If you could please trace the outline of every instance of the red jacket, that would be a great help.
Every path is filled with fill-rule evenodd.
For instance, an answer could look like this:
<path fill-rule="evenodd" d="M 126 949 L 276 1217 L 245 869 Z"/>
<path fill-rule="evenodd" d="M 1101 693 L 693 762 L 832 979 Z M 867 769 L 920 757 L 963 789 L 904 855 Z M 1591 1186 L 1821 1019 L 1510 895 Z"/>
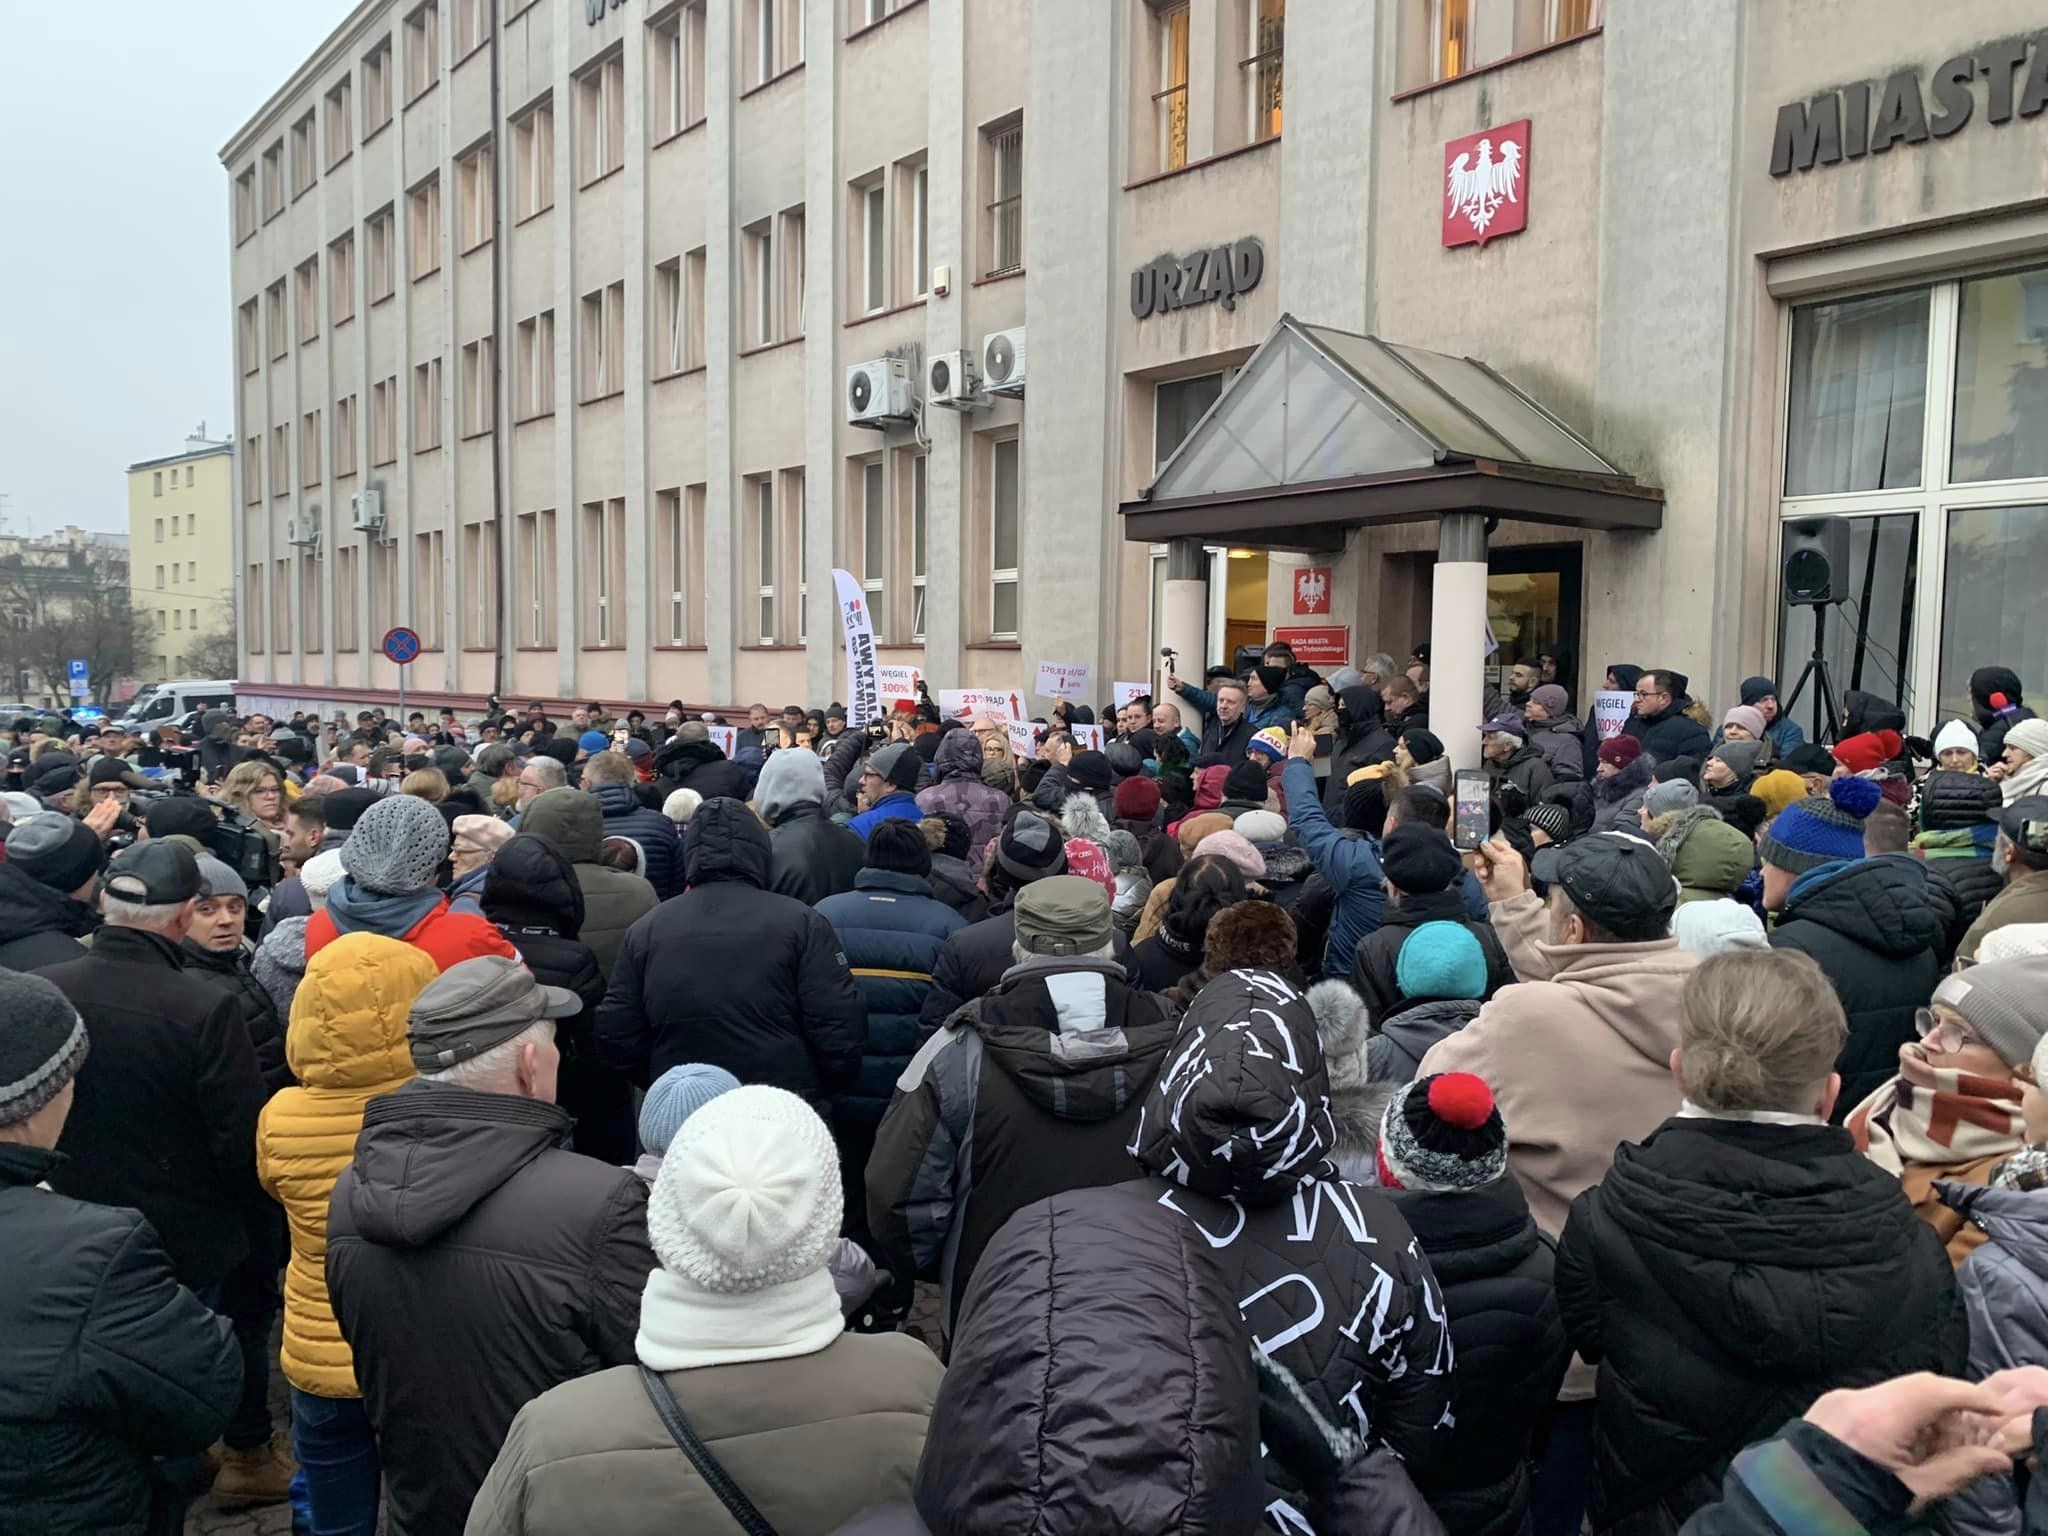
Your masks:
<path fill-rule="evenodd" d="M 422 950 L 442 972 L 463 961 L 487 955 L 519 959 L 518 952 L 495 926 L 474 913 L 452 911 L 445 898 L 408 931 L 395 937 Z M 325 909 L 313 913 L 306 928 L 305 947 L 307 960 L 339 935 L 331 917 Z"/>

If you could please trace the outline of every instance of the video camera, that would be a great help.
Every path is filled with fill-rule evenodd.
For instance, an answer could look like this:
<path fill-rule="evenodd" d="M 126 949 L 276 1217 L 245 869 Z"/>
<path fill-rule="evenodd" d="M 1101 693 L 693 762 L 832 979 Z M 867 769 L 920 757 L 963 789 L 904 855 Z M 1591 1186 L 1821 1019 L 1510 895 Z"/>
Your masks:
<path fill-rule="evenodd" d="M 136 790 L 131 797 L 129 814 L 138 827 L 146 822 L 149 808 L 171 798 L 187 799 L 206 808 L 213 816 L 213 824 L 200 839 L 207 852 L 228 866 L 250 887 L 271 885 L 273 878 L 273 861 L 270 847 L 259 822 L 245 813 L 201 796 L 156 790 Z M 108 840 L 109 852 L 117 852 L 136 841 L 133 828 L 117 830 Z"/>

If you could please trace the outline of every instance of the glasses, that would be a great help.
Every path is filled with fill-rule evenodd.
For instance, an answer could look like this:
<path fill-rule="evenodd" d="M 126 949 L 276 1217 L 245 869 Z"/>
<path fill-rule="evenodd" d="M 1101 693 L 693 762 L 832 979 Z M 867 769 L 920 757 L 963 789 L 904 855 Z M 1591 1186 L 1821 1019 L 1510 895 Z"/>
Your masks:
<path fill-rule="evenodd" d="M 1952 1054 L 1970 1045 L 1982 1043 L 1967 1023 L 1959 1019 L 1939 1017 L 1929 1007 L 1920 1007 L 1915 1014 L 1915 1027 L 1919 1038 L 1940 1052 Z"/>
<path fill-rule="evenodd" d="M 1662 696 L 1662 691 L 1658 689 L 1643 689 L 1639 688 L 1634 691 L 1634 697 L 1638 699 L 1654 698 Z"/>

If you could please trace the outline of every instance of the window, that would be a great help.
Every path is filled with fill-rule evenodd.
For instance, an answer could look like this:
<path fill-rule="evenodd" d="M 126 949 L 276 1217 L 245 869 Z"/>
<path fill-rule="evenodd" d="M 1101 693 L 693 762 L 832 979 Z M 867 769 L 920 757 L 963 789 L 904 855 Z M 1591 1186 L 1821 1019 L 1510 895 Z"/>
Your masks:
<path fill-rule="evenodd" d="M 309 110 L 292 126 L 290 144 L 291 195 L 295 198 L 310 188 L 317 178 L 316 143 L 317 124 L 315 111 Z"/>
<path fill-rule="evenodd" d="M 2048 478 L 2048 268 L 1969 281 L 1961 284 L 1957 325 L 1957 377 L 1950 478 L 1958 482 Z"/>
<path fill-rule="evenodd" d="M 1926 404 L 1929 290 L 1923 290 L 1800 307 L 1794 311 L 1786 495 L 1793 496 L 1918 486 L 1921 482 L 1923 425 Z"/>
<path fill-rule="evenodd" d="M 281 498 L 287 496 L 291 487 L 290 468 L 290 427 L 281 423 L 271 428 L 271 443 L 270 447 L 271 473 L 270 491 L 273 498 Z"/>
<path fill-rule="evenodd" d="M 780 266 L 777 300 L 779 306 L 779 336 L 786 339 L 803 335 L 805 327 L 805 306 L 806 251 L 804 210 L 800 207 L 782 213 L 778 253 Z"/>
<path fill-rule="evenodd" d="M 706 118 L 706 23 L 704 3 L 696 0 L 650 30 L 649 82 L 652 138 L 657 142 L 679 133 Z"/>
<path fill-rule="evenodd" d="M 1284 75 L 1284 24 L 1285 0 L 1250 0 L 1250 53 L 1243 63 L 1250 111 L 1249 140 L 1255 144 L 1281 135 Z"/>
<path fill-rule="evenodd" d="M 266 222 L 281 213 L 285 205 L 284 166 L 284 144 L 281 139 L 264 152 L 262 159 L 263 218 Z"/>
<path fill-rule="evenodd" d="M 853 187 L 849 234 L 854 246 L 854 254 L 849 264 L 856 286 L 852 304 L 855 309 L 870 315 L 888 308 L 888 230 L 885 189 L 882 180 L 878 176 Z"/>
<path fill-rule="evenodd" d="M 804 56 L 803 0 L 744 0 L 739 22 L 745 65 L 743 89 L 752 89 L 803 63 Z"/>
<path fill-rule="evenodd" d="M 2048 492 L 2039 486 L 2027 493 L 2038 498 L 2033 504 L 1960 508 L 1949 513 L 1944 546 L 1938 706 L 1942 715 L 1970 719 L 1969 676 L 1977 666 L 1995 663 L 2013 668 L 2024 680 L 2048 673 L 2048 631 L 2035 618 L 2040 573 L 2048 567 Z"/>
<path fill-rule="evenodd" d="M 1182 3 L 1154 11 L 1158 48 L 1158 85 L 1153 94 L 1156 143 L 1156 166 L 1160 171 L 1184 168 L 1188 155 L 1190 17 L 1188 4 Z"/>
<path fill-rule="evenodd" d="M 488 433 L 494 425 L 495 371 L 494 338 L 485 335 L 462 348 L 462 435 L 466 438 Z"/>
<path fill-rule="evenodd" d="M 984 186 L 989 189 L 984 212 L 985 276 L 997 276 L 1021 270 L 1023 259 L 1022 177 L 1023 160 L 1023 130 L 1020 122 L 984 132 Z"/>
<path fill-rule="evenodd" d="M 490 521 L 463 525 L 463 573 L 469 588 L 464 608 L 465 621 L 462 642 L 465 646 L 481 649 L 496 649 L 498 633 L 497 600 L 499 547 L 497 523 Z"/>
<path fill-rule="evenodd" d="M 490 37 L 492 0 L 455 0 L 455 57 L 458 62 L 485 45 Z"/>
<path fill-rule="evenodd" d="M 188 561 L 186 569 L 186 580 L 188 584 L 196 582 L 196 561 Z M 175 572 L 175 562 L 172 568 Z"/>
<path fill-rule="evenodd" d="M 286 280 L 280 279 L 266 291 L 265 320 L 273 360 L 282 360 L 288 356 L 290 343 L 286 307 Z"/>
<path fill-rule="evenodd" d="M 1163 466 L 1219 396 L 1228 376 L 1225 371 L 1159 383 L 1155 387 L 1154 474 Z"/>
<path fill-rule="evenodd" d="M 234 186 L 234 206 L 236 238 L 238 242 L 245 240 L 254 233 L 258 225 L 256 181 L 256 168 L 252 166 L 236 176 Z"/>
<path fill-rule="evenodd" d="M 1551 42 L 1563 41 L 1593 30 L 1601 25 L 1601 0 L 1547 0 L 1546 39 Z"/>
<path fill-rule="evenodd" d="M 910 475 L 910 568 L 913 599 L 912 638 L 923 642 L 926 632 L 927 528 L 928 504 L 927 478 L 928 457 L 924 452 L 909 455 Z"/>
<path fill-rule="evenodd" d="M 390 122 L 393 114 L 391 66 L 391 45 L 387 39 L 364 56 L 362 63 L 362 80 L 364 91 L 362 136 L 366 140 Z"/>
<path fill-rule="evenodd" d="M 874 630 L 879 642 L 886 636 L 886 590 L 888 559 L 888 525 L 884 462 L 880 456 L 853 462 L 852 507 L 848 562 L 862 582 Z"/>
<path fill-rule="evenodd" d="M 299 265 L 295 271 L 295 296 L 299 340 L 302 344 L 318 341 L 320 332 L 320 319 L 319 262 L 316 256 Z"/>
<path fill-rule="evenodd" d="M 580 305 L 580 332 L 579 399 L 584 402 L 595 401 L 623 390 L 625 288 L 621 281 L 584 296 Z"/>
<path fill-rule="evenodd" d="M 414 453 L 438 449 L 442 444 L 441 379 L 441 362 L 437 357 L 415 365 L 413 372 L 413 426 L 412 445 Z"/>
<path fill-rule="evenodd" d="M 153 496 L 160 498 L 163 494 L 163 471 L 156 471 L 153 476 Z M 155 524 L 157 542 L 161 542 L 163 537 L 163 519 L 157 518 Z"/>
<path fill-rule="evenodd" d="M 855 28 L 875 25 L 885 19 L 892 7 L 892 0 L 854 0 L 854 14 L 852 24 Z"/>
<path fill-rule="evenodd" d="M 265 648 L 266 627 L 264 623 L 264 567 L 261 563 L 249 566 L 242 598 L 246 607 L 243 633 L 246 649 L 252 654 L 261 654 Z"/>
<path fill-rule="evenodd" d="M 1431 22 L 1432 78 L 1438 80 L 1454 78 L 1472 67 L 1471 50 L 1471 31 L 1473 0 L 1430 0 Z"/>
<path fill-rule="evenodd" d="M 325 95 L 325 163 L 329 169 L 349 156 L 353 145 L 352 99 L 352 79 L 345 74 Z"/>
<path fill-rule="evenodd" d="M 325 648 L 322 604 L 323 562 L 317 549 L 301 550 L 298 565 L 300 589 L 299 602 L 299 648 L 303 651 L 317 651 Z M 196 610 L 191 616 L 196 629 Z"/>
<path fill-rule="evenodd" d="M 243 474 L 245 502 L 249 504 L 260 504 L 263 499 L 262 440 L 258 433 L 253 432 L 243 441 Z"/>
<path fill-rule="evenodd" d="M 743 231 L 744 268 L 742 278 L 745 312 L 748 318 L 747 343 L 752 346 L 764 346 L 776 340 L 774 301 L 775 271 L 771 220 L 764 220 Z"/>
<path fill-rule="evenodd" d="M 516 336 L 516 363 L 517 369 L 515 409 L 517 419 L 522 421 L 552 414 L 554 406 L 555 355 L 554 342 L 554 319 L 552 311 L 545 311 L 518 324 Z"/>
<path fill-rule="evenodd" d="M 355 244 L 353 234 L 347 234 L 328 246 L 329 316 L 330 324 L 337 327 L 354 317 L 354 260 Z"/>
<path fill-rule="evenodd" d="M 322 482 L 321 472 L 322 452 L 322 413 L 317 409 L 307 413 L 302 417 L 300 451 L 302 486 L 311 489 L 318 488 Z"/>
<path fill-rule="evenodd" d="M 457 160 L 458 219 L 457 234 L 460 251 L 466 252 L 476 249 L 491 239 L 494 231 L 493 155 L 489 145 L 485 143 Z"/>
<path fill-rule="evenodd" d="M 380 638 L 397 620 L 397 581 L 398 552 L 394 536 L 376 536 L 366 543 L 369 579 L 368 614 L 368 635 Z"/>
<path fill-rule="evenodd" d="M 661 615 L 657 632 L 664 637 L 656 643 L 678 646 L 703 644 L 702 585 L 706 486 L 700 484 L 659 492 L 656 501 L 656 612 Z M 699 582 L 693 591 L 692 574 Z"/>
<path fill-rule="evenodd" d="M 392 297 L 395 290 L 396 271 L 395 227 L 393 210 L 389 206 L 369 216 L 365 223 L 365 235 L 368 257 L 368 302 L 372 305 Z"/>
<path fill-rule="evenodd" d="M 902 168 L 900 184 L 907 185 L 909 212 L 905 237 L 908 269 L 904 286 L 910 300 L 926 298 L 928 290 L 929 252 L 929 167 L 921 160 Z"/>
<path fill-rule="evenodd" d="M 420 634 L 423 650 L 440 650 L 442 645 L 441 630 L 444 583 L 443 579 L 444 539 L 441 530 L 414 534 L 414 612 L 412 625 Z"/>
<path fill-rule="evenodd" d="M 515 219 L 523 220 L 551 207 L 554 200 L 554 130 L 551 106 L 545 101 L 526 112 L 512 123 L 513 147 L 512 188 Z"/>
<path fill-rule="evenodd" d="M 616 54 L 580 74 L 575 82 L 577 117 L 576 121 L 579 185 L 589 186 L 623 165 L 624 129 L 624 87 L 622 58 Z"/>
<path fill-rule="evenodd" d="M 656 267 L 654 376 L 658 378 L 704 366 L 705 359 L 704 328 L 704 248 L 700 248 Z"/>
<path fill-rule="evenodd" d="M 397 457 L 397 378 L 393 375 L 372 385 L 370 432 L 370 459 L 373 467 L 395 462 Z"/>
<path fill-rule="evenodd" d="M 357 395 L 351 394 L 336 400 L 334 408 L 332 458 L 334 475 L 338 478 L 355 475 L 357 466 Z"/>
<path fill-rule="evenodd" d="M 989 629 L 990 639 L 1011 640 L 1017 638 L 1019 609 L 1018 582 L 1020 536 L 1020 441 L 1013 437 L 994 441 L 991 452 L 990 535 L 991 599 Z"/>
<path fill-rule="evenodd" d="M 437 82 L 439 62 L 438 0 L 430 0 L 405 18 L 407 100 L 408 104 L 420 97 Z"/>
<path fill-rule="evenodd" d="M 340 543 L 335 548 L 335 570 L 336 601 L 334 611 L 334 648 L 341 652 L 353 652 L 359 649 L 357 573 L 357 550 L 352 544 Z"/>
<path fill-rule="evenodd" d="M 437 173 L 416 186 L 408 196 L 408 228 L 410 244 L 410 272 L 416 282 L 440 269 L 441 260 L 440 196 L 439 178 Z"/>
<path fill-rule="evenodd" d="M 181 631 L 183 627 L 184 610 L 180 609 L 172 610 L 173 625 L 173 629 Z"/>
<path fill-rule="evenodd" d="M 519 514 L 516 521 L 514 559 L 518 577 L 518 600 L 522 614 L 520 632 L 521 643 L 534 647 L 552 646 L 555 605 L 554 574 L 558 563 L 555 542 L 555 514 L 551 509 Z"/>
<path fill-rule="evenodd" d="M 257 373 L 261 365 L 262 359 L 257 300 L 250 299 L 238 308 L 238 347 L 242 362 L 242 371 L 245 375 Z"/>
<path fill-rule="evenodd" d="M 777 541 L 775 536 L 773 476 L 763 475 L 749 480 L 748 488 L 751 504 L 748 528 L 754 548 L 757 577 L 758 618 L 757 635 L 759 643 L 766 645 L 776 643 Z"/>
<path fill-rule="evenodd" d="M 188 514 L 186 531 L 188 535 L 196 533 L 196 514 Z M 188 469 L 187 474 L 187 483 L 189 487 L 192 483 L 192 470 Z"/>
<path fill-rule="evenodd" d="M 581 549 L 584 560 L 582 644 L 587 647 L 605 647 L 623 644 L 625 637 L 624 593 L 625 589 L 624 500 L 617 498 L 585 504 L 582 510 Z"/>

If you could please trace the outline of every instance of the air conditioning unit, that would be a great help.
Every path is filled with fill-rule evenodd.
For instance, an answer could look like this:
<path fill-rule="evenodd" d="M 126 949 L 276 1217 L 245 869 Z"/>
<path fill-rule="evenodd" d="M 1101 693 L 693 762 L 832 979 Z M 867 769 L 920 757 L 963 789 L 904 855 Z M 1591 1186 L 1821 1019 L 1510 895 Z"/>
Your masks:
<path fill-rule="evenodd" d="M 385 525 L 385 516 L 381 491 L 373 489 L 351 494 L 351 505 L 353 525 L 356 531 L 381 533 Z"/>
<path fill-rule="evenodd" d="M 978 409 L 986 404 L 979 391 L 979 382 L 970 353 L 962 350 L 938 355 L 931 360 L 927 368 L 926 397 L 928 404 L 963 411 Z"/>
<path fill-rule="evenodd" d="M 845 403 L 847 424 L 882 430 L 891 424 L 914 419 L 915 407 L 906 362 L 899 358 L 883 358 L 851 365 L 847 370 Z"/>
<path fill-rule="evenodd" d="M 291 546 L 317 549 L 320 542 L 320 528 L 317 513 L 305 512 L 289 516 L 287 526 L 287 541 Z"/>
<path fill-rule="evenodd" d="M 1025 392 L 1026 370 L 1026 330 L 1022 326 L 991 333 L 983 338 L 981 353 L 981 380 L 983 389 L 989 394 L 1021 397 Z"/>

